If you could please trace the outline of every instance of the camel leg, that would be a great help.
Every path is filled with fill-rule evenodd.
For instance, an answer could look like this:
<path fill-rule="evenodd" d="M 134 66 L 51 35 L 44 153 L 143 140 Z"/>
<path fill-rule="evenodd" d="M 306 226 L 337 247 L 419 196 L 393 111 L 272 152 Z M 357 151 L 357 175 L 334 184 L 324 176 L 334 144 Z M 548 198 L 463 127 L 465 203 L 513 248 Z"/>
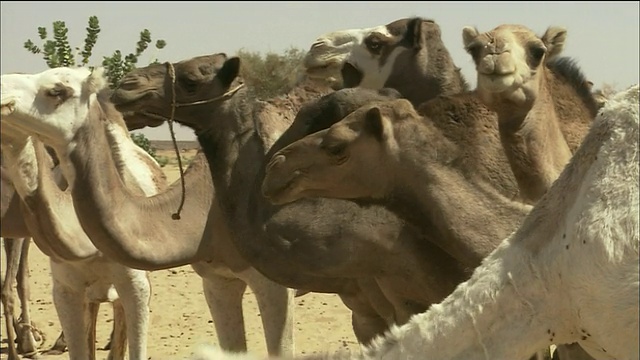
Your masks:
<path fill-rule="evenodd" d="M 126 327 L 126 337 L 128 341 L 129 360 L 147 360 L 147 336 L 149 320 L 149 307 L 151 292 L 151 286 L 146 271 L 133 269 L 115 263 L 111 265 L 113 277 L 113 282 L 124 310 Z"/>
<path fill-rule="evenodd" d="M 21 354 L 26 357 L 31 357 L 37 353 L 38 345 L 42 340 L 42 332 L 35 327 L 30 318 L 30 296 L 28 256 L 29 256 L 29 247 L 31 243 L 31 238 L 25 238 L 22 244 L 22 249 L 20 255 L 20 262 L 17 275 L 17 290 L 21 305 L 21 315 L 19 319 L 17 329 L 18 349 Z"/>
<path fill-rule="evenodd" d="M 118 299 L 113 302 L 113 327 L 110 338 L 110 346 L 107 360 L 122 360 L 125 358 L 126 346 L 127 346 L 126 321 L 124 308 L 120 299 Z"/>
<path fill-rule="evenodd" d="M 100 303 L 93 301 L 87 301 L 85 310 L 87 313 L 83 316 L 86 320 L 86 328 L 85 332 L 86 336 L 86 346 L 89 352 L 91 360 L 96 360 L 96 345 L 97 319 L 98 316 Z"/>
<path fill-rule="evenodd" d="M 218 338 L 219 346 L 224 350 L 236 352 L 247 352 L 242 303 L 242 299 L 247 285 L 243 280 L 232 278 L 228 278 L 212 274 L 207 274 L 207 277 L 202 277 L 203 281 L 203 289 L 206 301 L 210 310 Z"/>
<path fill-rule="evenodd" d="M 86 301 L 84 291 L 78 291 L 62 283 L 60 279 L 68 278 L 71 271 L 63 264 L 50 261 L 53 281 L 53 300 L 68 348 L 69 356 L 69 360 L 82 360 L 91 359 L 95 354 L 91 354 L 87 345 L 87 332 L 90 326 L 86 318 L 87 314 L 86 308 L 88 305 Z M 84 284 L 74 284 L 74 288 L 84 289 Z"/>
<path fill-rule="evenodd" d="M 6 255 L 6 273 L 5 278 L 1 286 L 1 298 L 5 317 L 7 332 L 8 360 L 18 360 L 19 358 L 15 343 L 16 337 L 14 323 L 15 325 L 14 314 L 15 297 L 13 291 L 13 283 L 17 276 L 18 269 L 20 258 L 20 253 L 22 249 L 22 242 L 25 240 L 21 238 L 3 238 L 4 248 Z"/>
<path fill-rule="evenodd" d="M 293 301 L 295 290 L 287 288 L 268 279 L 251 267 L 250 269 L 240 274 L 239 277 L 246 282 L 253 292 L 257 300 L 260 311 L 267 347 L 269 355 L 273 355 L 294 356 L 293 322 L 295 305 Z"/>

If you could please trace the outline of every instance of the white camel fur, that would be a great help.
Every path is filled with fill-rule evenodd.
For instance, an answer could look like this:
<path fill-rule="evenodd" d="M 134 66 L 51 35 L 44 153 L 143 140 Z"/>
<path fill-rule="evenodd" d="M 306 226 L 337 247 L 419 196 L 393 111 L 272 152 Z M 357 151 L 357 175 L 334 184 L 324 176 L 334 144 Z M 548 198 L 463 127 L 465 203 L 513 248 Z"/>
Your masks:
<path fill-rule="evenodd" d="M 91 343 L 87 344 L 87 338 L 92 339 L 88 332 L 94 331 L 91 312 L 97 311 L 96 303 L 115 300 L 114 311 L 124 311 L 130 359 L 146 359 L 146 342 L 149 312 L 150 286 L 146 271 L 131 269 L 103 256 L 87 239 L 72 211 L 65 212 L 64 221 L 70 224 L 60 224 L 60 228 L 75 229 L 70 231 L 87 251 L 87 256 L 77 261 L 67 261 L 61 258 L 51 257 L 54 302 L 67 341 L 70 359 L 95 359 L 95 348 Z M 3 153 L 18 194 L 24 199 L 38 190 L 39 167 L 36 161 L 34 142 L 24 131 L 10 124 L 7 120 L 14 115 L 19 122 L 21 114 L 26 114 L 31 109 L 46 112 L 50 104 L 33 102 L 37 90 L 30 93 L 38 83 L 35 77 L 20 75 L 2 75 L 2 141 Z M 147 196 L 157 193 L 164 186 L 153 183 L 148 173 L 149 161 L 155 161 L 131 141 L 125 128 L 117 130 L 114 125 L 114 135 L 122 140 L 117 142 L 118 149 L 127 160 L 120 170 L 125 183 L 140 190 Z M 69 94 L 71 90 L 67 89 L 49 93 L 47 100 L 53 101 L 65 91 Z M 113 346 L 124 346 L 124 334 L 117 333 Z M 61 119 L 75 115 L 61 110 L 54 115 Z M 124 357 L 124 349 L 115 349 L 114 358 Z M 55 82 L 56 86 L 73 86 L 72 82 Z M 61 80 L 55 77 L 38 79 L 44 81 Z M 78 316 L 79 309 L 85 309 L 85 316 Z M 44 234 L 47 229 L 38 229 Z M 90 71 L 86 70 L 85 78 Z"/>
<path fill-rule="evenodd" d="M 635 85 L 611 98 L 600 112 L 585 139 L 559 177 L 530 213 L 520 227 L 486 258 L 467 282 L 463 283 L 441 303 L 433 306 L 425 313 L 414 316 L 409 323 L 392 329 L 386 336 L 377 339 L 359 355 L 353 355 L 353 359 L 456 359 L 460 360 L 525 359 L 536 350 L 552 344 L 578 343 L 595 359 L 638 359 L 639 353 L 639 164 L 639 86 Z M 195 359 L 259 359 L 249 354 L 231 354 L 211 348 L 200 349 Z M 381 118 L 386 140 L 393 141 L 393 126 Z M 324 355 L 323 359 L 345 358 L 343 355 Z"/>

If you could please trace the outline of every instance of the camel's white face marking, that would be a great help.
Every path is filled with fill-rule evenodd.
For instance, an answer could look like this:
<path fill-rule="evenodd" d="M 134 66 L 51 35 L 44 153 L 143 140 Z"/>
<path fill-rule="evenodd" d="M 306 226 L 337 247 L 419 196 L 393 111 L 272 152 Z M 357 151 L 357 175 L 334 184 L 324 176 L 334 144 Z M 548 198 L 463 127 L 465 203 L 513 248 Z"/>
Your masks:
<path fill-rule="evenodd" d="M 351 29 L 333 32 L 320 36 L 312 46 L 305 58 L 304 63 L 307 73 L 310 77 L 325 78 L 332 74 L 338 73 L 344 63 L 349 63 L 359 70 L 363 76 L 360 87 L 379 89 L 383 88 L 392 71 L 394 62 L 398 55 L 406 49 L 397 46 L 388 53 L 383 52 L 384 47 L 394 44 L 397 40 L 388 30 L 386 26 L 378 26 L 373 28 Z"/>
<path fill-rule="evenodd" d="M 85 68 L 54 68 L 35 74 L 10 74 L 2 75 L 0 80 L 1 90 L 2 124 L 12 125 L 25 131 L 46 138 L 50 143 L 65 144 L 72 138 L 75 132 L 87 118 L 90 100 L 95 98 L 95 93 L 107 85 L 101 68 L 93 72 Z"/>

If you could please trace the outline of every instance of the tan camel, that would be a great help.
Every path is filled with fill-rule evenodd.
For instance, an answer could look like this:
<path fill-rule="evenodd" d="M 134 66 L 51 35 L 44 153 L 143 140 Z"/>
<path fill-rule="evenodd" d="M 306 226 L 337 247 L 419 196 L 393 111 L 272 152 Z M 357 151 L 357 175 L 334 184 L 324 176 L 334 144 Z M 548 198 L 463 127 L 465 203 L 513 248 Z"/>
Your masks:
<path fill-rule="evenodd" d="M 589 86 L 575 87 L 572 82 L 586 81 L 570 59 L 558 57 L 564 48 L 567 31 L 559 27 L 549 27 L 543 36 L 539 37 L 529 29 L 520 25 L 501 25 L 490 31 L 482 34 L 472 27 L 464 27 L 463 32 L 463 43 L 476 65 L 478 81 L 476 92 L 484 104 L 498 115 L 500 138 L 518 183 L 523 199 L 533 204 L 545 193 L 561 172 L 570 158 L 573 150 L 569 146 L 564 136 L 572 137 L 571 144 L 579 143 L 597 113 L 598 106 Z M 561 123 L 559 119 L 566 113 L 570 108 L 572 129 L 566 129 L 567 123 Z M 559 75 L 560 70 L 566 73 Z"/>
<path fill-rule="evenodd" d="M 22 97 L 26 94 L 19 92 L 20 86 L 33 79 L 24 75 L 2 75 L 3 102 L 8 97 L 16 100 L 9 110 L 3 106 L 3 136 L 2 140 L 3 158 L 8 164 L 13 183 L 24 204 L 25 222 L 36 243 L 50 258 L 53 286 L 54 303 L 68 344 L 70 359 L 86 359 L 95 358 L 95 323 L 99 302 L 114 302 L 114 338 L 110 354 L 115 358 L 124 358 L 126 340 L 129 339 L 129 358 L 134 359 L 146 359 L 146 337 L 150 288 L 146 272 L 128 268 L 109 260 L 100 254 L 87 237 L 74 214 L 73 206 L 66 193 L 56 196 L 50 188 L 58 188 L 59 181 L 38 175 L 51 166 L 35 159 L 39 153 L 41 158 L 47 156 L 42 145 L 34 148 L 30 137 L 7 122 L 7 118 L 20 117 L 31 112 L 32 103 L 25 104 Z M 123 177 L 129 186 L 150 195 L 162 188 L 164 183 L 145 183 L 145 178 L 135 178 L 142 171 L 148 171 L 150 160 L 161 174 L 161 170 L 148 155 L 129 140 L 131 145 L 119 144 L 120 151 L 128 156 L 130 164 L 138 161 L 133 167 L 138 173 Z M 72 89 L 62 87 L 54 96 L 71 96 Z M 128 136 L 123 122 L 120 131 Z M 65 86 L 65 79 L 61 79 L 58 88 Z M 124 323 L 123 312 L 126 319 L 126 335 Z"/>
<path fill-rule="evenodd" d="M 214 245 L 221 245 L 221 252 L 209 243 L 187 244 L 185 251 L 195 250 L 201 252 L 190 255 L 186 262 L 191 264 L 194 255 L 199 255 L 201 264 L 193 264 L 194 268 L 203 278 L 205 296 L 212 312 L 220 342 L 226 348 L 237 351 L 246 349 L 241 298 L 247 283 L 254 289 L 261 310 L 269 352 L 273 354 L 292 352 L 292 314 L 288 307 L 293 305 L 293 292 L 268 280 L 247 265 L 223 239 Z M 98 131 L 106 142 L 85 143 L 110 159 L 114 176 L 110 181 L 121 185 L 119 190 L 131 196 L 138 195 L 125 186 L 128 177 L 122 177 L 115 171 L 130 162 L 131 153 L 123 150 L 121 145 L 132 144 L 121 116 L 105 99 L 97 99 L 93 89 L 100 89 L 107 83 L 101 75 L 90 76 L 88 70 L 60 68 L 34 75 L 24 76 L 16 79 L 3 75 L 3 110 L 11 115 L 3 118 L 3 126 L 9 123 L 29 132 L 29 125 L 37 125 L 33 118 L 24 115 L 19 106 L 31 107 L 34 102 L 45 102 L 43 106 L 52 106 L 51 102 L 64 102 L 64 106 L 58 106 L 46 120 L 55 122 L 62 118 L 62 124 L 69 124 L 69 119 L 82 123 L 86 118 L 73 116 L 87 111 L 89 102 L 96 105 L 90 113 L 97 121 Z M 82 207 L 82 198 L 86 196 L 86 190 L 76 183 L 76 171 L 68 162 L 66 142 L 70 140 L 65 133 L 46 133 L 42 137 L 54 147 L 62 160 L 65 176 L 71 184 L 73 206 L 82 226 L 94 243 L 110 257 L 126 264 L 130 263 L 157 268 L 168 263 L 174 266 L 180 265 L 182 254 L 177 252 L 178 248 L 164 245 L 181 243 L 175 240 L 195 235 L 211 239 L 211 233 L 202 235 L 203 228 L 167 236 L 161 233 L 153 234 L 143 231 L 134 233 L 140 240 L 132 238 L 131 233 L 126 234 L 115 232 L 97 235 L 91 219 L 103 213 L 97 207 L 89 211 Z M 111 185 L 104 193 L 108 198 L 110 208 L 116 209 L 116 215 L 111 218 L 116 223 L 140 223 L 139 219 L 153 216 L 145 208 L 134 214 L 127 212 L 127 207 L 119 207 L 117 193 Z M 207 187 L 201 187 L 210 209 L 185 204 L 184 218 L 198 220 L 212 212 L 214 222 L 218 222 L 219 211 L 211 207 L 212 195 L 206 197 Z M 122 246 L 137 246 L 144 251 L 122 251 Z M 54 99 L 40 98 L 35 94 L 49 93 L 54 91 Z M 150 198 L 138 197 L 149 203 L 157 203 L 160 196 Z M 182 226 L 180 230 L 193 227 L 190 221 L 179 221 Z M 168 212 L 158 216 L 159 221 L 171 221 Z M 103 170 L 108 163 L 100 161 L 98 156 L 95 164 Z M 66 111 L 74 106 L 81 110 L 70 116 Z M 174 198 L 179 201 L 180 187 L 174 186 Z M 60 191 L 54 185 L 46 189 L 52 194 Z M 31 93 L 31 89 L 47 89 L 39 93 Z M 120 144 L 120 149 L 108 150 L 114 144 Z M 47 168 L 43 168 L 42 176 L 48 176 Z M 216 235 L 229 237 L 226 233 L 219 231 Z M 216 261 L 219 256 L 227 262 Z M 193 167 L 197 173 L 198 161 Z M 64 84 L 67 88 L 61 88 L 57 84 Z M 108 121 L 98 121 L 104 116 Z M 77 95 L 70 98 L 71 91 Z M 191 181 L 200 181 L 191 176 Z M 154 241 L 159 243 L 147 246 Z M 79 125 L 71 121 L 72 126 Z M 58 91 L 64 92 L 60 97 Z"/>
<path fill-rule="evenodd" d="M 441 40 L 440 28 L 434 21 L 417 18 L 405 18 L 383 25 L 370 28 L 340 30 L 321 35 L 311 47 L 305 58 L 306 71 L 311 76 L 323 76 L 341 69 L 347 87 L 361 87 L 377 89 L 384 87 L 391 87 L 397 90 L 417 108 L 425 102 L 440 94 L 449 95 L 467 92 L 468 86 L 450 56 Z M 568 59 L 556 59 L 557 61 L 546 62 L 549 71 L 556 72 L 560 79 L 557 91 L 562 97 L 552 99 L 560 124 L 560 128 L 565 137 L 571 151 L 575 151 L 580 144 L 594 115 L 585 121 L 584 113 L 590 113 L 592 106 L 590 96 L 592 85 L 584 76 L 574 62 Z M 555 56 L 561 52 L 563 46 L 557 44 Z M 469 94 L 475 98 L 479 95 L 475 89 Z M 497 113 L 490 114 L 497 122 Z M 575 110 L 573 100 L 580 108 Z M 481 101 L 480 106 L 485 107 Z"/>
<path fill-rule="evenodd" d="M 596 359 L 637 359 L 639 348 L 639 223 L 639 195 L 638 188 L 640 155 L 638 150 L 640 89 L 637 85 L 611 98 L 601 111 L 584 141 L 556 181 L 529 214 L 518 230 L 504 240 L 478 267 L 469 281 L 462 284 L 446 299 L 375 342 L 359 359 L 523 359 L 536 349 L 552 343 L 563 344 L 577 342 Z M 433 126 L 418 115 L 407 100 L 396 100 L 363 107 L 332 127 L 297 142 L 275 156 L 270 164 L 265 189 L 276 202 L 292 201 L 303 196 L 370 197 L 392 201 L 399 190 L 405 192 L 419 191 L 417 196 L 439 210 L 438 200 L 453 200 L 454 194 L 435 194 L 428 188 L 450 180 L 444 173 L 439 174 L 433 162 L 437 152 L 422 144 L 435 142 Z M 291 186 L 284 180 L 273 181 L 278 176 L 291 177 L 300 166 L 305 168 L 305 179 Z M 214 349 L 209 351 L 217 359 L 249 359 L 253 357 L 228 357 Z M 337 146 L 343 149 L 338 153 L 328 150 Z M 310 180 L 317 177 L 323 181 Z"/>

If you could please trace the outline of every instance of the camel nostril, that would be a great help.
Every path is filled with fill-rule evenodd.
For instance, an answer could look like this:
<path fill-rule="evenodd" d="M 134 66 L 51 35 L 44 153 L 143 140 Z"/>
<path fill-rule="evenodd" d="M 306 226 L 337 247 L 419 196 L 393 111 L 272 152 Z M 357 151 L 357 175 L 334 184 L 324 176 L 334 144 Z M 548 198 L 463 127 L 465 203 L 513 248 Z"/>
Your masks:
<path fill-rule="evenodd" d="M 269 170 L 277 166 L 278 166 L 286 161 L 286 157 L 284 155 L 280 154 L 275 154 L 277 155 L 274 155 L 268 165 L 267 171 L 268 170 Z"/>
<path fill-rule="evenodd" d="M 140 84 L 140 82 L 136 79 L 123 79 L 119 85 L 118 88 L 124 90 L 133 90 L 137 88 Z"/>

